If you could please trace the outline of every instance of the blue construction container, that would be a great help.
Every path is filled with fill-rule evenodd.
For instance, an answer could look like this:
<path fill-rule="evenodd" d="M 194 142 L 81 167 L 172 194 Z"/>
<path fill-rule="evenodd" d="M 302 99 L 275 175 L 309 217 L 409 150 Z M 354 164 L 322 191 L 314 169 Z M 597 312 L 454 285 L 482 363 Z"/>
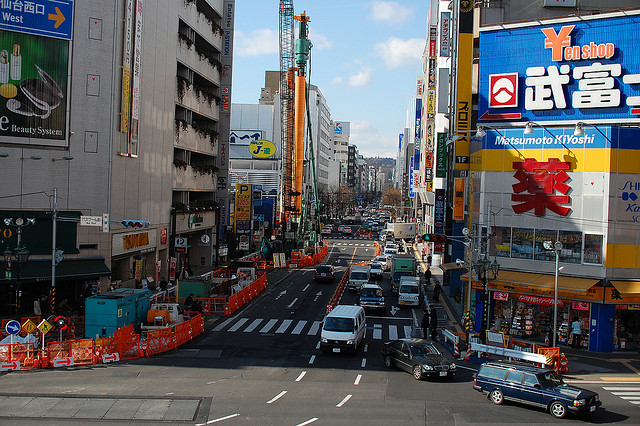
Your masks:
<path fill-rule="evenodd" d="M 150 302 L 151 292 L 147 289 L 139 289 L 121 288 L 109 292 L 89 297 L 85 301 L 85 338 L 108 337 L 114 334 L 114 330 L 133 323 L 135 331 L 139 332 L 140 324 L 146 321 L 146 317 L 147 313 L 150 308 Z"/>

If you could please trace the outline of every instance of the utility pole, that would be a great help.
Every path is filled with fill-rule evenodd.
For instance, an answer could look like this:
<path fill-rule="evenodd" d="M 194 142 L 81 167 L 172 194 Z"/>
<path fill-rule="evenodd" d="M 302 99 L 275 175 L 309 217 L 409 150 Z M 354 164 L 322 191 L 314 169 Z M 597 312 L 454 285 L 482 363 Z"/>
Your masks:
<path fill-rule="evenodd" d="M 52 315 L 55 313 L 55 302 L 56 270 L 56 254 L 57 246 L 56 248 L 57 228 L 57 188 L 53 188 L 53 200 L 52 207 L 53 205 L 52 222 L 52 236 L 51 269 L 51 283 L 50 306 L 50 311 Z"/>

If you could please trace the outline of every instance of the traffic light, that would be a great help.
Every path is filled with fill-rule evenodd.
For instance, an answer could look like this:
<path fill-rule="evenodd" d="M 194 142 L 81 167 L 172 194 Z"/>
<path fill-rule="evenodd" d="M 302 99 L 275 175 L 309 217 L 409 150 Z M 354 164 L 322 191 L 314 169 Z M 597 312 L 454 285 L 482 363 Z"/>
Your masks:
<path fill-rule="evenodd" d="M 64 251 L 62 250 L 58 249 L 56 250 L 55 251 L 55 256 L 54 258 L 56 265 L 59 263 L 64 259 L 62 255 L 63 255 Z"/>
<path fill-rule="evenodd" d="M 446 242 L 446 236 L 442 234 L 425 234 L 423 238 L 425 242 L 443 243 Z"/>
<path fill-rule="evenodd" d="M 124 227 L 141 228 L 148 228 L 150 223 L 148 220 L 123 220 L 121 222 Z"/>

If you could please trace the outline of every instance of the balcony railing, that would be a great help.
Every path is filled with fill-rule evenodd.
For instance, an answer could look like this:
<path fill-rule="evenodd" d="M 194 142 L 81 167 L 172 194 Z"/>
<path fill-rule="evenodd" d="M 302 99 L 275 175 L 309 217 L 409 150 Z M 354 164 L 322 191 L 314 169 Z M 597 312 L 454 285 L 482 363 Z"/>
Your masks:
<path fill-rule="evenodd" d="M 176 167 L 174 164 L 173 171 L 173 184 L 172 186 L 173 190 L 186 191 L 215 191 L 217 178 L 217 173 L 210 173 L 201 174 L 188 165 L 185 167 Z"/>
<path fill-rule="evenodd" d="M 193 45 L 189 48 L 184 41 L 180 39 L 178 45 L 177 59 L 198 74 L 199 74 L 212 82 L 218 85 L 220 84 L 220 71 L 210 63 L 208 59 L 199 55 L 196 51 Z"/>
<path fill-rule="evenodd" d="M 209 19 L 203 14 L 198 11 L 195 5 L 195 2 L 180 2 L 183 3 L 183 7 L 179 12 L 179 16 L 192 28 L 201 36 L 208 41 L 218 50 L 222 52 L 222 40 L 223 40 L 221 32 L 217 31 L 216 30 Z M 222 1 L 220 0 L 220 4 L 219 8 L 214 7 L 217 11 L 222 11 Z M 217 2 L 209 2 L 212 3 L 219 3 Z"/>
<path fill-rule="evenodd" d="M 219 119 L 219 108 L 215 101 L 212 97 L 207 98 L 207 96 L 213 96 L 205 94 L 202 90 L 196 90 L 193 85 L 189 85 L 181 81 L 178 81 L 178 88 L 176 94 L 176 103 L 186 108 L 199 113 L 213 120 L 218 121 Z"/>
<path fill-rule="evenodd" d="M 176 126 L 175 144 L 179 147 L 188 150 L 212 155 L 216 155 L 217 151 L 217 138 L 212 142 L 210 137 L 202 133 L 200 133 L 190 125 L 184 125 L 179 122 Z"/>

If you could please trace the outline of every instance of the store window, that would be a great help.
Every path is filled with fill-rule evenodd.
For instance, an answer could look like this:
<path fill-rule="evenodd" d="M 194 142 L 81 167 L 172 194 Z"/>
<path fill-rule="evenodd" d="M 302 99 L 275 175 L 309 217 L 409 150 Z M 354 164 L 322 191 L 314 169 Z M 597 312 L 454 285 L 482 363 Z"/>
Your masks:
<path fill-rule="evenodd" d="M 560 261 L 568 263 L 581 263 L 582 243 L 582 233 L 573 231 L 559 231 L 559 241 L 564 245 L 560 255 Z"/>
<path fill-rule="evenodd" d="M 548 250 L 544 248 L 544 242 L 547 241 L 555 242 L 557 239 L 557 230 L 545 230 L 535 229 L 535 243 L 534 260 L 555 261 L 555 252 Z"/>
<path fill-rule="evenodd" d="M 494 236 L 491 240 L 493 246 L 490 252 L 492 255 L 500 257 L 510 257 L 511 249 L 511 227 L 497 227 L 492 229 Z"/>
<path fill-rule="evenodd" d="M 603 246 L 603 235 L 588 234 L 584 234 L 584 253 L 583 262 L 593 264 L 602 264 L 603 262 L 602 246 Z"/>
<path fill-rule="evenodd" d="M 511 257 L 514 258 L 533 259 L 533 248 L 534 230 L 527 228 L 513 228 L 512 235 Z"/>

